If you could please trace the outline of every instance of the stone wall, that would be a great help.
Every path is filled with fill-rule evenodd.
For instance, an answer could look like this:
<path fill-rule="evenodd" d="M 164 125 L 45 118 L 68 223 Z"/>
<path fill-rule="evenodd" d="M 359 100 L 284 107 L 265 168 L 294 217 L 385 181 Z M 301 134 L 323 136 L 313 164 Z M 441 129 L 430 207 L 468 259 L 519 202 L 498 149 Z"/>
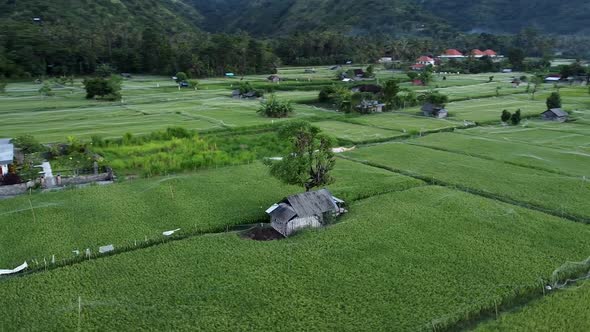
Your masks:
<path fill-rule="evenodd" d="M 87 175 L 62 178 L 58 185 L 57 180 L 58 179 L 54 178 L 57 187 L 62 187 L 72 185 L 78 185 L 102 181 L 108 181 L 113 180 L 113 175 L 111 172 L 94 175 Z M 19 195 L 24 194 L 31 188 L 35 187 L 37 185 L 41 182 L 38 178 L 36 181 L 30 181 L 26 183 L 14 185 L 0 186 L 0 197 L 6 197 Z"/>
<path fill-rule="evenodd" d="M 35 183 L 33 181 L 29 181 L 29 182 L 21 184 L 14 185 L 0 186 L 0 196 L 13 196 L 22 194 L 26 193 L 28 189 L 34 187 Z"/>
<path fill-rule="evenodd" d="M 70 177 L 61 179 L 61 183 L 57 186 L 79 185 L 83 184 L 102 181 L 108 181 L 112 180 L 112 173 L 103 173 L 95 175 L 87 175 Z"/>

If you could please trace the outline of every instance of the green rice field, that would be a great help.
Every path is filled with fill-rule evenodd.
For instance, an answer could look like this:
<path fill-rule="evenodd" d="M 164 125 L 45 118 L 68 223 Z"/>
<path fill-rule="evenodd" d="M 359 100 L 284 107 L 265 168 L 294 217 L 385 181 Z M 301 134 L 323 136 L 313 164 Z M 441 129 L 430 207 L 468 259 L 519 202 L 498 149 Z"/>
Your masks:
<path fill-rule="evenodd" d="M 307 232 L 288 240 L 263 243 L 240 239 L 235 233 L 197 237 L 27 277 L 27 289 L 20 289 L 25 279 L 7 280 L 0 284 L 0 302 L 6 314 L 0 317 L 1 326 L 20 326 L 29 329 L 93 329 L 118 330 L 133 321 L 136 328 L 191 330 L 275 329 L 298 330 L 311 325 L 320 330 L 384 330 L 393 326 L 400 331 L 427 330 L 448 325 L 495 302 L 514 296 L 513 288 L 538 285 L 538 278 L 549 274 L 565 260 L 586 258 L 589 241 L 588 228 L 581 224 L 569 223 L 539 213 L 448 189 L 431 187 L 373 197 L 351 205 L 351 212 L 342 222 L 323 231 Z"/>
<path fill-rule="evenodd" d="M 9 82 L 5 93 L 0 95 L 0 115 L 9 120 L 0 125 L 0 139 L 30 134 L 43 143 L 64 143 L 78 139 L 117 174 L 115 182 L 52 190 L 31 190 L 25 195 L 0 199 L 0 269 L 12 269 L 26 261 L 30 267 L 22 274 L 0 278 L 0 331 L 112 331 L 127 330 L 230 331 L 588 331 L 588 281 L 581 280 L 559 290 L 547 291 L 546 285 L 587 276 L 590 271 L 590 101 L 587 87 L 542 85 L 533 100 L 525 84 L 513 89 L 511 79 L 532 73 L 436 74 L 428 87 L 412 86 L 406 73 L 376 66 L 376 79 L 348 84 L 335 79 L 337 71 L 326 66 L 278 68 L 281 83 L 269 83 L 266 75 L 200 79 L 198 90 L 179 89 L 169 77 L 139 75 L 124 81 L 121 102 L 87 100 L 79 77 L 72 86 L 54 87 L 55 97 L 41 97 L 34 82 Z M 289 143 L 276 134 L 285 122 L 305 119 L 335 139 L 336 147 L 348 148 L 335 153 L 334 182 L 324 186 L 344 201 L 347 212 L 325 228 L 300 232 L 288 238 L 271 241 L 252 241 L 242 230 L 270 222 L 265 210 L 285 197 L 305 190 L 276 180 L 264 164 L 266 158 L 283 156 Z M 390 79 L 399 79 L 401 87 L 421 94 L 435 89 L 449 97 L 447 120 L 423 117 L 420 106 L 371 115 L 345 114 L 317 100 L 321 88 L 330 86 L 349 87 L 360 84 L 383 84 Z M 266 118 L 257 113 L 261 100 L 232 99 L 232 93 L 243 81 L 294 106 L 293 116 L 281 119 Z M 540 120 L 549 93 L 558 91 L 571 118 L 565 123 Z M 520 125 L 502 124 L 499 117 L 503 110 L 523 112 Z M 106 255 L 98 253 L 99 247 L 112 244 L 116 250 Z M 171 128 L 188 136 L 157 136 Z M 349 65 L 342 70 L 364 68 L 368 65 Z M 174 230 L 175 234 L 167 238 L 162 232 Z M 181 166 L 195 160 L 194 167 Z"/>

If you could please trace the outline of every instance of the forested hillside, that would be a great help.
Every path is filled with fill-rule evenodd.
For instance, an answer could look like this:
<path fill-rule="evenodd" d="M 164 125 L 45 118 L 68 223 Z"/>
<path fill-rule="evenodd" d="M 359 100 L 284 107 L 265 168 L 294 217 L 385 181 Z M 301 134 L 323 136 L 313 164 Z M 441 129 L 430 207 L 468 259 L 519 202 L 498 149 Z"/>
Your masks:
<path fill-rule="evenodd" d="M 349 61 L 362 62 L 373 61 L 385 52 L 401 48 L 398 57 L 412 59 L 417 53 L 438 52 L 449 47 L 464 48 L 491 48 L 504 52 L 517 46 L 530 56 L 546 56 L 559 49 L 565 56 L 580 57 L 588 56 L 586 18 L 590 12 L 590 5 L 584 0 L 571 0 L 566 3 L 541 0 L 533 2 L 498 0 L 465 1 L 461 0 L 260 0 L 252 1 L 236 0 L 0 0 L 0 77 L 36 77 L 44 75 L 70 75 L 91 74 L 100 63 L 109 63 L 121 72 L 169 74 L 184 70 L 192 76 L 222 75 L 229 71 L 241 74 L 270 74 L 279 63 L 290 65 L 316 65 Z M 574 37 L 546 38 L 539 33 L 578 34 Z M 515 36 L 499 35 L 522 32 Z"/>
<path fill-rule="evenodd" d="M 590 2 L 586 0 L 569 0 L 565 1 L 543 0 L 534 0 L 530 1 L 520 0 L 480 0 L 476 1 L 466 0 L 421 0 L 425 9 L 431 11 L 450 22 L 456 27 L 464 31 L 478 31 L 515 33 L 528 26 L 533 26 L 546 33 L 563 34 L 590 34 L 589 18 L 590 12 Z"/>
<path fill-rule="evenodd" d="M 274 66 L 275 58 L 265 43 L 243 35 L 209 35 L 201 32 L 197 25 L 202 18 L 196 10 L 180 1 L 170 0 L 58 0 L 49 2 L 41 0 L 0 0 L 0 76 L 17 77 L 48 75 L 67 75 L 92 73 L 98 64 L 109 63 L 121 72 L 132 72 L 172 74 L 179 70 L 185 70 L 193 76 L 220 75 L 226 70 L 233 70 L 242 73 L 268 73 Z"/>
<path fill-rule="evenodd" d="M 122 70 L 129 71 L 150 70 L 155 67 L 164 65 L 171 51 L 165 42 L 168 38 L 178 40 L 194 38 L 197 29 L 186 17 L 190 16 L 199 18 L 196 11 L 180 2 L 156 0 L 57 0 L 53 1 L 35 0 L 9 0 L 0 2 L 0 68 L 9 75 L 19 75 L 22 71 L 35 75 L 44 74 L 48 65 L 50 73 L 60 74 L 74 71 L 82 73 L 93 71 L 94 67 L 105 59 L 119 64 Z"/>
<path fill-rule="evenodd" d="M 568 34 L 579 34 L 588 33 L 588 16 L 590 12 L 590 2 L 583 0 L 572 0 L 564 1 L 542 0 L 527 1 L 519 0 L 327 0 L 216 0 L 189 0 L 205 17 L 202 23 L 205 29 L 217 31 L 233 31 L 239 29 L 256 34 L 266 34 L 273 35 L 298 31 L 321 30 L 330 30 L 357 34 L 374 33 L 417 34 L 432 35 L 451 30 L 493 32 L 491 33 L 515 33 L 528 26 L 534 26 L 547 33 Z"/>
<path fill-rule="evenodd" d="M 257 1 L 235 0 L 220 0 L 216 1 L 202 0 L 189 0 L 204 15 L 203 28 L 208 30 L 219 31 L 227 31 L 244 30 L 254 34 L 271 35 L 310 31 L 323 31 L 328 30 L 356 34 L 394 33 L 399 35 L 436 34 L 448 30 L 447 24 L 441 19 L 429 12 L 421 9 L 420 5 L 411 0 L 379 0 L 361 1 L 339 0 L 261 0 Z"/>

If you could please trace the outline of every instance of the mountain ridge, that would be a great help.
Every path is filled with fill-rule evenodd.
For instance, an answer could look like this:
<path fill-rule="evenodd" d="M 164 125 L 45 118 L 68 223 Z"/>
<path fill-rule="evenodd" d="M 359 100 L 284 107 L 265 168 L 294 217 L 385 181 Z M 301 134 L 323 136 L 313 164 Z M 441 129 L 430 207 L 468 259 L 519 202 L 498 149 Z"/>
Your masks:
<path fill-rule="evenodd" d="M 441 31 L 446 32 L 458 31 L 465 32 L 516 33 L 526 27 L 535 27 L 545 33 L 566 34 L 581 34 L 590 32 L 586 22 L 590 12 L 590 3 L 584 0 L 571 0 L 566 3 L 544 0 L 529 1 L 515 0 L 481 0 L 477 1 L 457 0 L 268 0 L 248 1 L 244 0 L 186 0 L 204 17 L 200 25 L 204 30 L 222 32 L 246 31 L 255 35 L 273 36 L 301 31 L 344 30 L 350 34 L 369 34 L 378 33 L 404 35 L 409 34 L 422 34 L 435 35 Z"/>

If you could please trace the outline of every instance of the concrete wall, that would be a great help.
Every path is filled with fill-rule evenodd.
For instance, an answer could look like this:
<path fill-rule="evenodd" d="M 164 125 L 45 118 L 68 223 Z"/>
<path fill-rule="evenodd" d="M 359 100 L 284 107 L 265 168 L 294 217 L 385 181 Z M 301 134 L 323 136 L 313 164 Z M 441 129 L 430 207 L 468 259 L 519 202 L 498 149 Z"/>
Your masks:
<path fill-rule="evenodd" d="M 89 183 L 101 181 L 107 181 L 112 180 L 112 174 L 110 173 L 100 173 L 102 174 L 95 175 L 79 176 L 64 178 L 61 179 L 61 183 L 57 185 L 61 186 L 76 185 Z"/>
<path fill-rule="evenodd" d="M 26 193 L 28 189 L 34 186 L 36 184 L 32 181 L 29 181 L 29 182 L 22 184 L 4 186 L 0 186 L 0 196 L 13 196 L 22 194 Z"/>
<path fill-rule="evenodd" d="M 71 185 L 77 185 L 96 182 L 101 181 L 107 181 L 112 180 L 112 173 L 102 173 L 97 175 L 79 176 L 66 178 L 62 178 L 59 187 Z M 34 187 L 36 183 L 39 183 L 39 180 L 35 181 L 30 181 L 26 183 L 22 184 L 13 185 L 5 186 L 0 186 L 0 197 L 5 196 L 13 196 L 20 195 L 26 193 L 28 189 Z"/>

